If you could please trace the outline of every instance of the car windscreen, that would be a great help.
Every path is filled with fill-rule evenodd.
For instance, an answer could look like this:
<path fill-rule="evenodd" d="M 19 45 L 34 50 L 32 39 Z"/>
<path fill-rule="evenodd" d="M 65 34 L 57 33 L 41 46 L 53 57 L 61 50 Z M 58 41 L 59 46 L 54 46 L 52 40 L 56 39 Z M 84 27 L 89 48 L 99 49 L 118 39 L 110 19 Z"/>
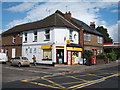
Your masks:
<path fill-rule="evenodd" d="M 13 59 L 19 60 L 20 58 L 21 57 L 16 57 Z"/>
<path fill-rule="evenodd" d="M 29 60 L 25 57 L 22 57 L 23 60 Z"/>

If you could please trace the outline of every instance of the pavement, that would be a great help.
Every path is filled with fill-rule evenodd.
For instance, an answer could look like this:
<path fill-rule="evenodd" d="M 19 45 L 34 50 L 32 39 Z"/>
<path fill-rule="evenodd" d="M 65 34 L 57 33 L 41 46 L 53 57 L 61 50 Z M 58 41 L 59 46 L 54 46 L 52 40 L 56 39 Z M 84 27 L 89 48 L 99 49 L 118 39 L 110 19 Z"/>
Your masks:
<path fill-rule="evenodd" d="M 63 74 L 68 73 L 79 72 L 90 71 L 97 70 L 109 67 L 118 66 L 120 61 L 120 60 L 115 60 L 117 61 L 111 61 L 110 63 L 106 64 L 98 64 L 89 66 L 85 65 L 61 65 L 51 66 L 37 65 L 35 66 L 31 65 L 32 68 L 38 68 L 42 69 L 41 68 L 46 70 L 44 71 L 43 69 L 44 72 L 52 74 L 58 74 L 65 73 Z"/>

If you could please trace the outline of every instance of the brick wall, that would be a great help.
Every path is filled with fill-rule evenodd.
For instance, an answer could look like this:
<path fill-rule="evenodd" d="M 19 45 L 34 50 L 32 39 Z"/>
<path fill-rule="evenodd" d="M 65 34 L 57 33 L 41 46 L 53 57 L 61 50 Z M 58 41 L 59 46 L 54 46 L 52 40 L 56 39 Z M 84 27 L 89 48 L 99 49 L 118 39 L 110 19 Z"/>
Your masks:
<path fill-rule="evenodd" d="M 10 35 L 2 36 L 2 48 L 4 51 L 4 53 L 7 49 L 8 51 L 8 59 L 10 60 L 12 57 L 12 48 L 15 48 L 15 53 L 16 51 L 15 56 L 22 56 L 22 37 L 20 37 L 20 36 L 16 34 L 16 35 Z M 15 43 L 13 43 L 13 36 L 15 36 L 16 39 Z"/>

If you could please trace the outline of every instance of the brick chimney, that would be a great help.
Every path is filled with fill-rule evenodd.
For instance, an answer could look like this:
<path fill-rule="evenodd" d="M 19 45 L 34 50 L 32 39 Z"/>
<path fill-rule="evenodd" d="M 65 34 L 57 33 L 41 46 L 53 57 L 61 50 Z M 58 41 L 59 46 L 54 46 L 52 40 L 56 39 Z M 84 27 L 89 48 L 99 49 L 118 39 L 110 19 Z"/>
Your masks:
<path fill-rule="evenodd" d="M 95 22 L 90 22 L 90 27 L 94 29 L 95 29 Z"/>
<path fill-rule="evenodd" d="M 71 12 L 70 11 L 65 13 L 65 18 L 69 20 L 71 19 Z"/>

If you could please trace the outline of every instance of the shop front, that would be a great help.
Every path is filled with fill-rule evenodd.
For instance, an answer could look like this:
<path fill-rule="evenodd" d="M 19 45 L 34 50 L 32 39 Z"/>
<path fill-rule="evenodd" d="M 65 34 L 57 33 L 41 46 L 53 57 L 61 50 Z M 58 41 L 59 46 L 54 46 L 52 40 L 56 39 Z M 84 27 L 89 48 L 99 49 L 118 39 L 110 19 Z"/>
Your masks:
<path fill-rule="evenodd" d="M 82 48 L 80 47 L 67 47 L 67 64 L 70 65 L 74 65 L 78 64 L 80 60 L 82 57 L 81 58 L 82 54 Z"/>

